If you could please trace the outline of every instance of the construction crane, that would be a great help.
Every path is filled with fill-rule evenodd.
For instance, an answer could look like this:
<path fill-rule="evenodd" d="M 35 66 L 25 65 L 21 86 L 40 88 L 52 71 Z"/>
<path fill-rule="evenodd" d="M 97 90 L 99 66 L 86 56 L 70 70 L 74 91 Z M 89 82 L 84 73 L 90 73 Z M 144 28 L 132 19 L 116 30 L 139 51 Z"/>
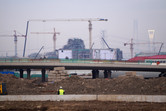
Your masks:
<path fill-rule="evenodd" d="M 14 30 L 14 35 L 0 35 L 0 37 L 14 37 L 15 49 L 15 56 L 16 58 L 18 54 L 17 53 L 17 40 L 18 42 L 17 37 L 25 37 L 25 35 L 18 35 L 16 34 L 16 30 Z"/>
<path fill-rule="evenodd" d="M 158 55 L 160 55 L 161 49 L 164 44 L 165 43 L 161 43 L 160 49 L 159 50 Z"/>
<path fill-rule="evenodd" d="M 44 47 L 45 46 L 42 46 L 38 53 L 36 55 L 34 59 L 36 59 L 39 54 Z"/>
<path fill-rule="evenodd" d="M 112 51 L 113 51 L 113 48 L 110 48 L 109 46 L 103 37 L 102 38 L 102 39 L 108 48 L 109 49 Z"/>
<path fill-rule="evenodd" d="M 131 38 L 131 42 L 127 43 L 124 43 L 124 46 L 129 45 L 130 45 L 131 58 L 133 58 L 133 55 L 134 45 L 139 44 L 161 44 L 161 48 L 163 44 L 162 42 L 158 42 L 148 43 L 135 43 L 133 42 L 133 38 Z M 161 49 L 160 48 L 160 50 L 161 50 Z M 159 52 L 160 52 L 160 51 L 159 50 Z"/>
<path fill-rule="evenodd" d="M 53 34 L 53 46 L 54 44 L 53 48 L 54 52 L 56 49 L 56 35 L 59 34 L 60 34 L 60 32 L 56 32 L 54 27 L 54 32 L 31 32 L 31 34 Z"/>
<path fill-rule="evenodd" d="M 92 45 L 92 21 L 108 21 L 108 19 L 96 18 L 91 18 L 87 19 L 32 19 L 28 21 L 27 22 L 26 33 L 25 37 L 26 35 L 25 39 L 26 37 L 24 45 L 23 58 L 25 56 L 26 44 L 28 32 L 29 23 L 32 22 L 55 22 L 62 21 L 60 22 L 67 21 L 88 21 L 89 23 L 89 49 L 91 49 Z"/>

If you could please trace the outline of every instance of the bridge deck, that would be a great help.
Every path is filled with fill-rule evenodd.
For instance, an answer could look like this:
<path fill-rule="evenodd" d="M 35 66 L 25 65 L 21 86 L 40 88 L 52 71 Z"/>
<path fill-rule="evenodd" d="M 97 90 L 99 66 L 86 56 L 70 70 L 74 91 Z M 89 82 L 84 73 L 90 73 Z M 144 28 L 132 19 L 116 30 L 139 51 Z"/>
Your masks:
<path fill-rule="evenodd" d="M 53 69 L 55 67 L 64 67 L 68 70 L 90 70 L 94 69 L 103 70 L 107 69 L 108 70 L 116 70 L 133 71 L 144 71 L 161 72 L 166 72 L 166 65 L 155 65 L 140 63 L 132 63 L 120 62 L 102 63 L 70 63 L 62 63 L 55 61 L 45 62 L 37 61 L 35 62 L 0 62 L 0 69 L 29 69 L 43 69 L 41 68 L 48 69 Z"/>

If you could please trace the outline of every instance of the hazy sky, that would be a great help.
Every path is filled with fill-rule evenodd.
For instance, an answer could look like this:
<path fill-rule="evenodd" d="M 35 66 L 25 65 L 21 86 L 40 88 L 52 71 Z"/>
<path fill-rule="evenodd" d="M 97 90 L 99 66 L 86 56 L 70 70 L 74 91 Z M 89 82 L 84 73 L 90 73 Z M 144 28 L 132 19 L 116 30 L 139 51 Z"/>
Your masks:
<path fill-rule="evenodd" d="M 105 33 L 105 38 L 110 47 L 115 48 L 120 48 L 123 52 L 125 57 L 130 56 L 130 51 L 129 46 L 124 46 L 123 44 L 130 41 L 134 34 L 134 32 L 138 31 L 138 38 L 134 37 L 134 42 L 145 43 L 149 42 L 148 35 L 148 29 L 155 29 L 155 42 L 164 42 L 166 45 L 166 37 L 165 39 L 166 31 L 166 0 L 0 0 L 0 36 L 5 34 L 10 35 L 14 34 L 13 30 L 15 30 L 22 34 L 25 34 L 26 28 L 26 22 L 31 19 L 60 19 L 58 18 L 66 19 L 79 18 L 83 19 L 92 18 L 105 18 L 109 20 L 107 22 L 95 21 L 92 22 L 92 39 L 94 43 L 94 48 L 98 49 L 102 48 L 101 43 L 101 33 L 104 29 Z M 41 47 L 44 46 L 42 53 L 45 53 L 53 50 L 53 43 L 51 34 L 43 34 L 39 35 L 31 34 L 31 32 L 53 32 L 53 28 L 55 27 L 57 32 L 60 32 L 60 35 L 57 35 L 57 49 L 62 48 L 67 42 L 68 38 L 79 38 L 83 39 L 87 48 L 89 48 L 89 43 L 88 22 L 84 21 L 74 21 L 72 22 L 30 22 L 29 28 L 28 39 L 27 43 L 26 56 L 34 52 L 38 52 Z M 14 55 L 14 42 L 12 37 L 5 38 L 0 37 L 0 56 L 6 56 L 6 52 L 9 56 Z M 18 55 L 21 57 L 23 53 L 24 38 L 18 38 Z M 133 52 L 143 51 L 145 52 L 149 50 L 149 45 L 145 45 L 134 45 L 135 51 Z M 166 51 L 166 47 L 165 44 L 161 51 Z M 134 21 L 139 25 L 135 29 Z M 156 51 L 159 50 L 159 45 L 156 45 Z"/>

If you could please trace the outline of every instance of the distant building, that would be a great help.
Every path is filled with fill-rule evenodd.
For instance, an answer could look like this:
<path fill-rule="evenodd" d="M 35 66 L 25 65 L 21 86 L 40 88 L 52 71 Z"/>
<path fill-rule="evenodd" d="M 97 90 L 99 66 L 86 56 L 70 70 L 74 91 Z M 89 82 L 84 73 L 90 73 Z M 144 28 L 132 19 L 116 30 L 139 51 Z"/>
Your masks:
<path fill-rule="evenodd" d="M 73 54 L 72 55 L 73 59 L 92 59 L 92 53 L 91 55 L 92 51 L 88 49 L 74 49 L 72 50 Z"/>
<path fill-rule="evenodd" d="M 92 59 L 108 60 L 122 60 L 123 56 L 122 53 L 123 52 L 119 50 L 121 49 L 112 49 L 114 50 L 106 49 L 94 49 L 93 52 L 93 58 Z"/>
<path fill-rule="evenodd" d="M 120 49 L 115 49 L 111 50 L 107 49 L 91 49 L 93 50 L 85 49 L 75 49 L 71 50 L 58 50 L 58 58 L 61 59 L 90 59 L 105 60 L 122 60 L 123 57 L 122 52 Z"/>
<path fill-rule="evenodd" d="M 73 58 L 72 55 L 72 50 L 58 50 L 58 58 L 61 59 L 72 59 Z"/>

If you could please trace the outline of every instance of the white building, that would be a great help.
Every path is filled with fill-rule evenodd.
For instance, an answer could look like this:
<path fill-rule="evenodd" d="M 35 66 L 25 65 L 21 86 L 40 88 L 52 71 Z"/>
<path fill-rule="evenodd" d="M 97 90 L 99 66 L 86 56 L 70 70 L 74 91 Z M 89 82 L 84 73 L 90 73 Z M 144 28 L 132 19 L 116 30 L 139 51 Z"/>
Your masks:
<path fill-rule="evenodd" d="M 116 60 L 117 56 L 116 58 L 116 50 L 112 50 L 112 51 L 108 49 L 94 49 L 93 52 L 93 57 L 92 55 L 93 59 L 107 60 Z"/>
<path fill-rule="evenodd" d="M 58 58 L 61 59 L 72 59 L 72 50 L 58 50 Z"/>

